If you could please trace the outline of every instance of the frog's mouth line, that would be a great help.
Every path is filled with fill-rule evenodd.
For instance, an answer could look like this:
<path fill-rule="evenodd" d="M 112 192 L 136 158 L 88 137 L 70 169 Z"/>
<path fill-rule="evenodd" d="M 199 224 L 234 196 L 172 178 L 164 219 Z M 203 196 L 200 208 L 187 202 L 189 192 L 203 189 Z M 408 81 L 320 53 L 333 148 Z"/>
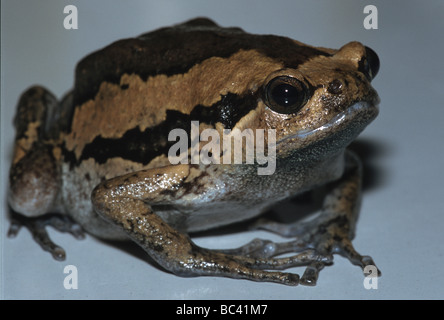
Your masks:
<path fill-rule="evenodd" d="M 312 129 L 302 130 L 292 135 L 288 136 L 277 142 L 277 145 L 287 142 L 290 140 L 298 140 L 303 141 L 309 139 L 311 136 L 316 135 L 328 136 L 328 133 L 341 128 L 353 127 L 360 132 L 376 117 L 379 111 L 378 104 L 364 101 L 360 101 L 353 104 L 345 110 L 334 117 L 326 123 L 316 128 Z"/>

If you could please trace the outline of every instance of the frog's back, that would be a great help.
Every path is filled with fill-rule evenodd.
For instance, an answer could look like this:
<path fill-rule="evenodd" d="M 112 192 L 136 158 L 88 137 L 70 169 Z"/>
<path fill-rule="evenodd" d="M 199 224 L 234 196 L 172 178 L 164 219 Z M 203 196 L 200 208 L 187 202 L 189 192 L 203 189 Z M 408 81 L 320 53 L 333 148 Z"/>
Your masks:
<path fill-rule="evenodd" d="M 167 165 L 166 156 L 173 142 L 167 142 L 168 132 L 179 127 L 190 133 L 192 119 L 214 128 L 217 123 L 228 129 L 235 127 L 243 117 L 256 107 L 262 83 L 256 83 L 272 71 L 290 66 L 295 67 L 312 56 L 329 55 L 329 52 L 305 45 L 285 37 L 249 34 L 238 28 L 223 28 L 208 19 L 198 18 L 182 24 L 157 30 L 135 38 L 120 40 L 84 58 L 77 66 L 73 102 L 72 120 L 64 146 L 64 154 L 73 167 L 90 158 L 102 164 L 113 158 L 123 158 L 149 167 Z"/>
<path fill-rule="evenodd" d="M 222 28 L 207 18 L 199 18 L 171 27 L 162 28 L 142 35 L 138 37 L 118 41 L 88 56 L 79 63 L 76 73 L 75 104 L 80 105 L 86 101 L 94 98 L 102 82 L 118 83 L 123 74 L 137 74 L 145 81 L 150 77 L 160 75 L 170 76 L 180 74 L 184 74 L 195 65 L 213 57 L 228 58 L 240 50 L 256 50 L 268 57 L 285 64 L 285 67 L 295 67 L 312 56 L 323 55 L 330 55 L 332 51 L 328 49 L 322 49 L 311 47 L 288 38 L 272 35 L 256 35 L 247 33 L 239 28 Z"/>

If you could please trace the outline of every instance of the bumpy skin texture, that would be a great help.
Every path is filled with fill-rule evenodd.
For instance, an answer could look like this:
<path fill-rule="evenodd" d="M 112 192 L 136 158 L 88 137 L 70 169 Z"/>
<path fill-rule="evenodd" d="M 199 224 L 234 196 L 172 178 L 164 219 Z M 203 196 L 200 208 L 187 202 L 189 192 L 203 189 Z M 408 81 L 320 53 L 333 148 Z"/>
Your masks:
<path fill-rule="evenodd" d="M 359 159 L 345 148 L 377 115 L 378 96 L 370 84 L 379 69 L 379 60 L 373 50 L 353 41 L 338 50 L 312 47 L 287 38 L 268 35 L 251 35 L 237 28 L 222 28 L 207 19 L 196 19 L 173 27 L 160 29 L 133 39 L 121 40 L 86 57 L 77 65 L 75 89 L 59 103 L 45 88 L 35 87 L 25 92 L 20 100 L 15 122 L 17 133 L 10 175 L 9 205 L 14 213 L 10 235 L 16 235 L 21 225 L 29 227 L 37 241 L 57 259 L 64 259 L 64 251 L 50 240 L 44 228 L 49 224 L 83 238 L 80 226 L 90 234 L 107 239 L 132 239 L 165 269 L 182 276 L 210 275 L 281 283 L 315 285 L 320 269 L 332 262 L 334 252 L 342 254 L 361 267 L 374 264 L 371 258 L 357 253 L 351 243 L 359 210 L 361 177 Z M 178 128 L 190 134 L 192 120 L 200 122 L 199 132 L 209 127 L 222 133 L 224 129 L 253 129 L 276 130 L 275 172 L 271 175 L 257 175 L 258 164 L 170 164 L 167 154 L 174 141 L 168 141 L 168 132 Z M 259 227 L 294 239 L 280 244 L 258 239 L 242 247 L 231 250 L 208 250 L 193 243 L 187 233 L 209 229 L 257 216 L 283 200 L 327 183 L 329 190 L 320 215 L 312 221 L 296 225 L 283 225 L 271 222 L 261 223 Z M 301 97 L 300 104 L 288 111 L 275 101 L 271 84 L 276 79 L 295 85 Z M 293 266 L 308 266 L 303 276 L 279 271 Z M 295 253 L 289 257 L 279 258 L 282 253 Z M 48 219 L 46 213 L 59 213 Z"/>

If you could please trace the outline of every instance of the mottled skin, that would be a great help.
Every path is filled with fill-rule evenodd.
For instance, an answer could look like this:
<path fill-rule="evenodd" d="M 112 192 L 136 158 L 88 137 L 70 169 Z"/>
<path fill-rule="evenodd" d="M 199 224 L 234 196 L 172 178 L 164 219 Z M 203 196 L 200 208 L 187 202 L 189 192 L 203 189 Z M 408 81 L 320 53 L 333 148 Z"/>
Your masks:
<path fill-rule="evenodd" d="M 177 26 L 160 29 L 137 38 L 119 41 L 83 59 L 77 67 L 75 89 L 59 103 L 45 88 L 35 87 L 25 92 L 20 100 L 15 121 L 17 133 L 10 175 L 9 205 L 14 212 L 10 234 L 15 235 L 22 223 L 32 231 L 36 240 L 57 259 L 64 259 L 64 251 L 50 240 L 44 228 L 48 223 L 82 238 L 79 225 L 90 234 L 107 239 L 132 239 L 165 269 L 182 276 L 211 275 L 281 283 L 315 285 L 320 269 L 332 262 L 332 254 L 339 253 L 361 267 L 374 263 L 370 257 L 358 255 L 351 243 L 359 210 L 361 177 L 359 159 L 345 148 L 377 114 L 378 96 L 370 84 L 379 69 L 379 60 L 373 51 L 357 42 L 351 42 L 338 50 L 311 47 L 288 38 L 248 34 L 237 28 L 222 28 L 207 19 L 196 19 Z M 181 128 L 189 132 L 192 119 L 200 122 L 200 129 L 213 128 L 222 133 L 223 129 L 276 129 L 276 169 L 273 175 L 257 175 L 258 164 L 187 164 L 171 165 L 166 155 L 174 142 L 167 141 L 169 130 Z M 303 224 L 285 225 L 268 222 L 258 226 L 294 239 L 288 242 L 278 243 L 257 239 L 242 247 L 231 250 L 208 250 L 193 243 L 187 233 L 209 229 L 257 216 L 281 201 L 328 183 L 329 190 L 319 217 Z M 296 88 L 300 101 L 288 110 L 278 104 L 271 82 L 276 78 Z M 293 266 L 307 266 L 304 276 L 279 271 Z M 279 258 L 282 253 L 295 253 L 291 257 Z M 59 213 L 45 220 L 45 213 Z"/>

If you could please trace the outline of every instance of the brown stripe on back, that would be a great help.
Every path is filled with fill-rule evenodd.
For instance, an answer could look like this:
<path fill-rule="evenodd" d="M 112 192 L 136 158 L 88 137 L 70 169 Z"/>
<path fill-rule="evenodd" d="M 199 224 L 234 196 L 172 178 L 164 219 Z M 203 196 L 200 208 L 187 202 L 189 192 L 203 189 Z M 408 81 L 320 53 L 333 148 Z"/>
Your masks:
<path fill-rule="evenodd" d="M 81 105 L 86 101 L 94 98 L 102 82 L 119 83 L 122 74 L 139 74 L 144 81 L 151 76 L 162 74 L 169 76 L 176 74 L 186 73 L 191 67 L 211 57 L 227 58 L 240 50 L 255 50 L 284 64 L 284 67 L 294 68 L 311 57 L 318 55 L 330 55 L 325 51 L 305 45 L 288 38 L 269 35 L 255 35 L 249 34 L 237 28 L 222 28 L 207 19 L 198 19 L 172 27 L 164 28 L 133 38 L 118 41 L 88 56 L 78 64 L 76 72 L 76 80 L 74 96 L 74 105 Z"/>
<path fill-rule="evenodd" d="M 79 158 L 85 145 L 92 142 L 98 136 L 116 139 L 121 137 L 129 130 L 138 126 L 142 132 L 147 128 L 154 127 L 166 120 L 167 110 L 175 110 L 183 114 L 188 115 L 200 105 L 201 112 L 215 114 L 208 110 L 216 106 L 223 107 L 225 111 L 212 119 L 220 122 L 227 128 L 232 127 L 239 118 L 237 114 L 242 113 L 236 109 L 242 107 L 230 99 L 223 98 L 230 94 L 244 96 L 255 94 L 261 87 L 265 78 L 272 72 L 283 67 L 282 65 L 255 51 L 240 51 L 228 58 L 213 57 L 194 66 L 185 74 L 174 75 L 169 77 L 162 75 L 155 76 L 144 81 L 137 75 L 130 75 L 124 74 L 120 80 L 120 84 L 102 83 L 98 92 L 93 100 L 89 100 L 79 107 L 75 108 L 71 124 L 71 131 L 66 138 L 66 146 L 68 150 L 74 151 Z M 248 108 L 256 108 L 257 100 L 248 100 L 251 104 Z"/>
<path fill-rule="evenodd" d="M 257 95 L 238 96 L 230 93 L 224 96 L 220 100 L 210 107 L 206 107 L 198 104 L 188 115 L 175 110 L 167 110 L 166 115 L 166 119 L 158 125 L 141 130 L 139 126 L 127 130 L 123 136 L 119 138 L 106 138 L 100 135 L 96 137 L 92 142 L 85 145 L 80 156 L 68 151 L 65 144 L 63 150 L 66 162 L 70 163 L 71 167 L 79 164 L 84 160 L 92 158 L 98 163 L 102 164 L 113 158 L 120 158 L 146 165 L 158 156 L 167 155 L 169 150 L 176 141 L 168 141 L 168 135 L 171 130 L 176 129 L 183 129 L 187 132 L 189 140 L 188 145 L 191 146 L 191 121 L 196 120 L 212 127 L 216 127 L 216 123 L 220 123 L 226 128 L 232 128 L 239 120 L 256 107 Z"/>

